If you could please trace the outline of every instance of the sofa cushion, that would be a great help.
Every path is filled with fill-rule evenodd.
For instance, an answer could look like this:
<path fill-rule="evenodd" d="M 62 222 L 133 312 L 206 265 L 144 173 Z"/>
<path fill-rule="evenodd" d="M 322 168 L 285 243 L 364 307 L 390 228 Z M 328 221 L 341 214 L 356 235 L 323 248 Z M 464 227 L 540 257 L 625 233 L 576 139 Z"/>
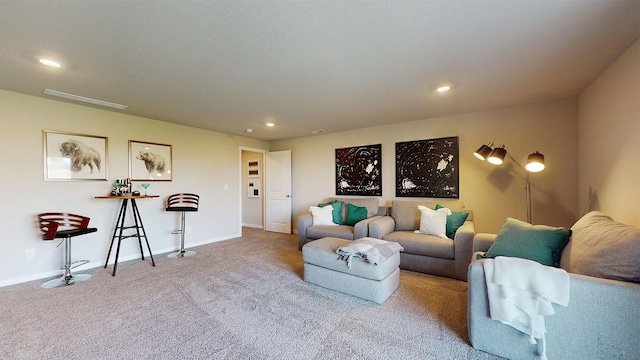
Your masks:
<path fill-rule="evenodd" d="M 367 218 L 368 216 L 368 212 L 366 207 L 361 207 L 348 203 L 347 206 L 347 213 L 345 223 L 347 225 L 354 226 L 358 222 Z"/>
<path fill-rule="evenodd" d="M 640 228 L 635 227 L 617 222 L 602 212 L 592 211 L 581 218 L 571 228 L 573 232 L 569 243 L 562 254 L 560 266 L 568 272 L 609 279 L 640 283 Z"/>
<path fill-rule="evenodd" d="M 312 215 L 313 225 L 320 225 L 337 226 L 337 224 L 333 222 L 333 207 L 323 207 L 311 206 L 309 209 Z"/>
<path fill-rule="evenodd" d="M 421 200 L 394 200 L 392 202 L 391 215 L 395 222 L 395 230 L 399 231 L 418 230 L 420 226 L 420 222 L 421 214 L 417 207 L 419 205 L 425 206 L 435 210 L 437 204 L 435 201 Z M 452 200 L 450 201 L 438 201 L 441 203 L 452 211 L 460 211 L 465 208 L 462 200 Z M 467 219 L 471 221 L 471 217 Z"/>
<path fill-rule="evenodd" d="M 449 239 L 445 239 L 438 237 L 419 233 L 415 233 L 412 231 L 395 231 L 383 236 L 383 240 L 393 241 L 404 247 L 404 254 L 409 254 L 426 256 L 444 259 L 454 259 L 454 242 Z"/>
<path fill-rule="evenodd" d="M 560 259 L 560 254 L 568 242 L 571 234 L 571 230 L 559 227 L 552 227 L 544 225 L 532 225 L 526 222 L 511 218 L 507 218 L 495 241 L 487 251 L 483 257 L 488 258 L 494 258 L 498 256 L 506 256 L 522 258 L 532 260 L 548 266 L 558 266 Z"/>
<path fill-rule="evenodd" d="M 343 218 L 347 219 L 346 218 L 347 213 L 346 212 L 346 208 L 348 203 L 361 207 L 367 207 L 367 217 L 371 217 L 377 215 L 379 206 L 379 202 L 378 198 L 335 198 L 333 199 L 328 199 L 330 202 L 335 200 L 344 202 L 343 214 Z"/>
<path fill-rule="evenodd" d="M 331 205 L 333 210 L 332 214 L 333 216 L 333 221 L 334 223 L 339 225 L 343 224 L 343 209 L 344 203 L 340 201 L 335 200 L 330 202 L 319 204 L 318 203 L 318 207 L 323 207 Z"/>
<path fill-rule="evenodd" d="M 452 212 L 449 209 L 443 208 L 436 210 L 431 209 L 425 206 L 419 205 L 418 204 L 418 208 L 421 213 L 420 227 L 418 231 L 424 234 L 436 236 L 442 238 L 447 238 L 446 231 L 447 216 Z"/>
<path fill-rule="evenodd" d="M 349 240 L 353 240 L 354 234 L 354 229 L 352 226 L 344 225 L 332 226 L 322 225 L 314 226 L 307 227 L 307 239 L 318 239 L 326 237 L 334 237 Z"/>
<path fill-rule="evenodd" d="M 451 214 L 447 216 L 446 227 L 446 234 L 448 238 L 453 239 L 458 228 L 463 225 L 469 216 L 469 212 L 463 211 L 457 212 L 451 212 Z M 435 209 L 437 210 L 444 207 L 437 203 Z"/>

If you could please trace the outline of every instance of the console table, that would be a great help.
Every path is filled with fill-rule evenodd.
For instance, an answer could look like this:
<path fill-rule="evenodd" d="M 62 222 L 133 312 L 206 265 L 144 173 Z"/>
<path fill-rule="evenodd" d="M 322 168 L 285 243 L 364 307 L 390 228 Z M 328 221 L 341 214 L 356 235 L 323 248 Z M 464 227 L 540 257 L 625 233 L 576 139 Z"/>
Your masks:
<path fill-rule="evenodd" d="M 123 239 L 137 236 L 141 254 L 141 259 L 145 261 L 141 238 L 144 237 L 152 264 L 155 268 L 155 263 L 138 208 L 136 202 L 137 199 L 147 199 L 160 197 L 157 195 L 121 195 L 119 196 L 96 196 L 95 199 L 103 199 L 122 200 L 122 202 L 116 223 L 107 257 L 105 263 L 104 268 L 108 267 L 107 266 L 114 242 L 117 237 L 118 241 L 113 269 L 112 276 L 116 275 L 117 266 L 120 249 L 120 244 Z M 125 226 L 125 217 L 127 206 L 130 199 L 131 201 L 131 207 L 135 225 Z M 123 234 L 124 229 L 135 229 L 135 233 L 129 234 Z"/>

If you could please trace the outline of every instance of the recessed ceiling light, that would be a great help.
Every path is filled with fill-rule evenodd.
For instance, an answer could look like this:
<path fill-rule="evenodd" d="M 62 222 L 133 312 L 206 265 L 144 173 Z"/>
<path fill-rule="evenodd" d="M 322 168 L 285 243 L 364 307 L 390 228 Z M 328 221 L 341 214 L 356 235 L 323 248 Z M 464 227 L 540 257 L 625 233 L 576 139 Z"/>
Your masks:
<path fill-rule="evenodd" d="M 437 88 L 436 91 L 440 93 L 444 93 L 448 92 L 451 88 L 452 87 L 448 85 L 444 85 Z"/>
<path fill-rule="evenodd" d="M 56 68 L 60 68 L 61 67 L 61 63 L 55 60 L 48 58 L 39 58 L 39 62 L 44 65 L 50 67 Z"/>
<path fill-rule="evenodd" d="M 252 128 L 248 128 L 244 131 L 247 133 L 252 133 L 253 131 L 253 129 Z"/>
<path fill-rule="evenodd" d="M 267 125 L 265 126 L 271 127 L 275 126 L 275 124 L 271 122 L 269 122 L 265 124 Z"/>
<path fill-rule="evenodd" d="M 313 134 L 321 134 L 326 132 L 325 130 L 319 129 L 318 130 L 314 130 L 310 132 Z"/>

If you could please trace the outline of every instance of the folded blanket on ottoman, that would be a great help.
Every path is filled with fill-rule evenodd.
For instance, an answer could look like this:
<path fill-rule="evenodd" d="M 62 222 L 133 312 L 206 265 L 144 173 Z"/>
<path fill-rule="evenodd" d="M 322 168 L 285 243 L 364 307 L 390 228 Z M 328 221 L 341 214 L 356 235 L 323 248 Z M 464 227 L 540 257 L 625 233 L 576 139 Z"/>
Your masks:
<path fill-rule="evenodd" d="M 357 257 L 361 258 L 366 262 L 376 265 L 380 264 L 393 255 L 404 250 L 398 243 L 372 238 L 365 237 L 365 238 L 356 239 L 347 245 L 339 247 L 335 252 L 339 255 L 338 259 L 346 261 L 348 268 L 351 268 L 351 261 L 353 257 Z"/>

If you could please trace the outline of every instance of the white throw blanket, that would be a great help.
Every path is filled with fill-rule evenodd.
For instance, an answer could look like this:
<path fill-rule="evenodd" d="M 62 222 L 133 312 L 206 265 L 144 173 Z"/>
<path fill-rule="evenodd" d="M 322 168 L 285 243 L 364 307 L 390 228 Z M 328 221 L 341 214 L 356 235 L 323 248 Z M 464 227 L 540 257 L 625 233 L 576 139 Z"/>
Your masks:
<path fill-rule="evenodd" d="M 348 268 L 351 268 L 351 261 L 353 257 L 357 257 L 361 258 L 366 262 L 376 265 L 380 264 L 393 255 L 405 249 L 397 243 L 373 238 L 361 238 L 352 241 L 347 245 L 338 248 L 335 252 L 339 255 L 338 259 L 346 261 Z"/>
<path fill-rule="evenodd" d="M 491 319 L 500 321 L 505 324 L 509 325 L 524 333 L 530 335 L 530 343 L 536 344 L 535 339 L 542 339 L 542 351 L 541 358 L 546 359 L 545 327 L 544 316 L 555 314 L 552 303 L 567 306 L 569 302 L 569 276 L 565 270 L 544 265 L 530 260 L 510 257 L 497 257 L 493 259 L 484 260 L 484 269 L 489 301 Z"/>

